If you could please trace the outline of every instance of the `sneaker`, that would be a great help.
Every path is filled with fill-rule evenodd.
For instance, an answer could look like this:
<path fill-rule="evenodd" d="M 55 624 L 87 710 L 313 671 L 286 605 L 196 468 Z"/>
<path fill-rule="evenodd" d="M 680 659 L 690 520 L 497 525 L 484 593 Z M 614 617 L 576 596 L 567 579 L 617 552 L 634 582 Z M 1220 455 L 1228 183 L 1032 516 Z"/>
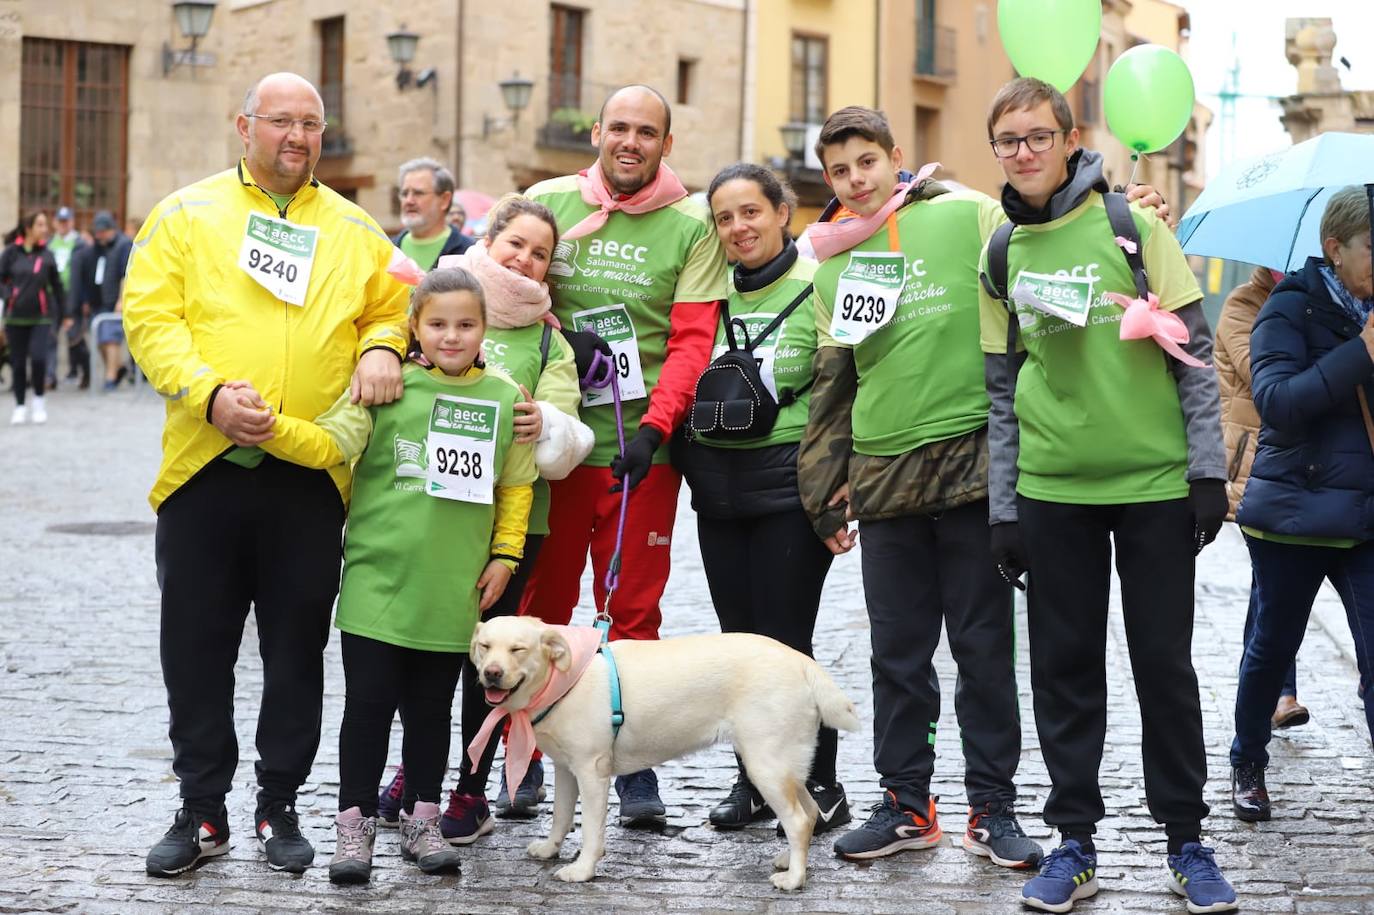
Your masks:
<path fill-rule="evenodd" d="M 928 799 L 926 812 L 920 813 L 900 807 L 892 791 L 886 791 L 882 802 L 871 806 L 869 820 L 861 826 L 848 832 L 834 842 L 834 851 L 838 856 L 852 860 L 863 860 L 887 856 L 906 849 L 925 849 L 933 847 L 941 841 L 942 835 L 938 822 L 934 798 Z"/>
<path fill-rule="evenodd" d="M 118 381 L 107 379 L 102 383 L 102 391 L 107 392 L 117 391 L 118 387 Z"/>
<path fill-rule="evenodd" d="M 10 423 L 12 425 L 22 425 L 28 423 L 28 409 L 26 405 L 16 405 L 12 413 Z"/>
<path fill-rule="evenodd" d="M 1039 844 L 1026 836 L 1015 815 L 1013 804 L 1009 802 L 990 802 L 976 808 L 970 806 L 967 830 L 962 839 L 962 846 L 972 854 L 989 858 L 995 865 L 1016 869 L 1036 868 L 1044 855 Z"/>
<path fill-rule="evenodd" d="M 502 818 L 516 818 L 525 819 L 537 816 L 539 804 L 545 797 L 543 760 L 531 760 L 530 765 L 516 791 L 514 802 L 509 797 L 503 766 L 499 776 L 500 786 L 495 804 L 496 816 Z"/>
<path fill-rule="evenodd" d="M 439 828 L 440 810 L 436 803 L 416 801 L 412 813 L 400 812 L 401 853 L 404 859 L 415 863 L 426 874 L 447 873 L 458 873 L 460 868 L 459 852 L 446 842 Z"/>
<path fill-rule="evenodd" d="M 709 812 L 708 817 L 710 824 L 719 829 L 734 829 L 741 828 L 755 821 L 774 818 L 774 813 L 745 775 L 741 771 L 727 796 Z"/>
<path fill-rule="evenodd" d="M 30 417 L 30 421 L 34 424 L 45 424 L 47 421 L 47 416 L 44 397 L 39 396 L 35 396 L 32 403 Z"/>
<path fill-rule="evenodd" d="M 198 866 L 206 859 L 225 854 L 229 849 L 229 829 L 226 809 L 221 805 L 218 811 L 212 814 L 198 813 L 185 806 L 175 814 L 173 825 L 146 856 L 146 873 L 152 876 L 167 877 L 178 875 Z"/>
<path fill-rule="evenodd" d="M 1039 910 L 1054 913 L 1065 913 L 1071 911 L 1075 902 L 1096 895 L 1098 886 L 1095 876 L 1096 860 L 1095 852 L 1085 852 L 1077 841 L 1070 839 L 1049 853 L 1042 861 L 1039 875 L 1028 881 L 1022 888 L 1023 904 Z"/>
<path fill-rule="evenodd" d="M 666 809 L 659 795 L 657 774 L 651 769 L 646 769 L 616 777 L 615 786 L 619 799 L 619 816 L 621 825 L 631 827 L 653 825 L 666 823 Z"/>
<path fill-rule="evenodd" d="M 256 835 L 272 869 L 302 874 L 313 861 L 314 849 L 299 829 L 299 819 L 293 804 L 279 803 L 260 809 L 256 817 Z"/>
<path fill-rule="evenodd" d="M 392 779 L 379 793 L 377 808 L 377 815 L 378 825 L 393 828 L 398 826 L 404 791 L 405 782 L 403 766 L 398 766 Z"/>
<path fill-rule="evenodd" d="M 1270 820 L 1271 806 L 1265 783 L 1264 766 L 1254 763 L 1245 763 L 1232 768 L 1232 790 L 1233 810 L 1237 818 L 1245 822 L 1257 822 Z"/>
<path fill-rule="evenodd" d="M 813 836 L 835 829 L 852 821 L 852 816 L 843 787 L 839 782 L 829 785 L 814 781 L 808 780 L 807 788 L 819 808 L 819 812 L 813 828 Z M 776 830 L 778 836 L 785 837 L 785 831 L 780 822 Z"/>
<path fill-rule="evenodd" d="M 480 795 L 460 794 L 456 791 L 451 791 L 448 806 L 443 814 L 440 823 L 440 829 L 443 836 L 451 845 L 466 845 L 471 844 L 494 829 L 494 825 L 486 798 Z"/>
<path fill-rule="evenodd" d="M 336 850 L 329 866 L 329 878 L 332 883 L 341 884 L 366 883 L 370 878 L 377 817 L 364 817 L 356 806 L 339 813 L 336 818 Z"/>
<path fill-rule="evenodd" d="M 1214 850 L 1197 842 L 1190 842 L 1183 845 L 1180 855 L 1168 855 L 1168 866 L 1170 877 L 1168 885 L 1173 892 L 1187 900 L 1187 908 L 1190 913 L 1210 913 L 1238 910 L 1237 894 L 1214 862 Z"/>

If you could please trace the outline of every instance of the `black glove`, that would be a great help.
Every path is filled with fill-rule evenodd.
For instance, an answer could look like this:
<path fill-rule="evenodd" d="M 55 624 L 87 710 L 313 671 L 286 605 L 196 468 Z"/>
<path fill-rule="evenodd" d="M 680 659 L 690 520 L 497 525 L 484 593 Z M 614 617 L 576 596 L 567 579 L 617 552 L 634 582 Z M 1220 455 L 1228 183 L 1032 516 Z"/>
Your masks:
<path fill-rule="evenodd" d="M 1021 579 L 1028 569 L 1028 564 L 1018 522 L 1002 522 L 992 524 L 990 529 L 991 539 L 991 553 L 1001 577 L 1019 590 L 1026 591 L 1026 585 Z"/>
<path fill-rule="evenodd" d="M 662 442 L 662 435 L 657 428 L 649 425 L 642 425 L 634 437 L 625 444 L 625 453 L 614 458 L 610 465 L 613 477 L 623 482 L 612 485 L 610 492 L 615 493 L 621 491 L 622 485 L 627 479 L 629 488 L 633 490 L 644 478 L 651 468 L 654 454 Z"/>
<path fill-rule="evenodd" d="M 613 355 L 610 345 L 598 335 L 590 331 L 579 331 L 563 329 L 562 333 L 573 350 L 579 384 L 585 379 L 590 369 L 596 353 L 599 351 L 609 358 Z"/>
<path fill-rule="evenodd" d="M 1204 547 L 1215 539 L 1225 519 L 1229 505 L 1224 481 L 1215 479 L 1198 479 L 1190 482 L 1188 501 L 1193 518 L 1195 555 L 1199 554 Z"/>

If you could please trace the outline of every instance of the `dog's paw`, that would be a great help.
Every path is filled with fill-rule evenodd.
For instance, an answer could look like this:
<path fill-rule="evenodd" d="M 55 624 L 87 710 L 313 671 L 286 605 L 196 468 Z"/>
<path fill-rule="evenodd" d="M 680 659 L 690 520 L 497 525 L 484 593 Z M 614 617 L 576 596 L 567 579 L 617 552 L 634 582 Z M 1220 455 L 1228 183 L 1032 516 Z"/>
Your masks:
<path fill-rule="evenodd" d="M 595 864 L 584 864 L 579 861 L 576 861 L 555 871 L 556 878 L 565 882 L 585 882 L 591 880 L 594 875 Z"/>
<path fill-rule="evenodd" d="M 777 855 L 773 861 L 773 868 L 776 870 L 787 870 L 790 866 L 790 850 L 784 850 Z"/>
<path fill-rule="evenodd" d="M 774 886 L 781 890 L 788 891 L 793 891 L 801 889 L 805 883 L 805 873 L 795 877 L 789 872 L 774 873 L 770 879 Z"/>
<path fill-rule="evenodd" d="M 546 860 L 557 857 L 561 845 L 548 838 L 532 841 L 527 847 L 527 854 L 537 859 Z"/>

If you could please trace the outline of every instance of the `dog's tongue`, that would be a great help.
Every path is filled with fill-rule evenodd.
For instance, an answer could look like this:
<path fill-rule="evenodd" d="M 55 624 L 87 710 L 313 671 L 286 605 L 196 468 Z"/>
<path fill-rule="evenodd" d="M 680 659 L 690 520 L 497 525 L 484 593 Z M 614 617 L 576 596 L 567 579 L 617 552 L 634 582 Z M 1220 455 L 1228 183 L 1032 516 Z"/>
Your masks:
<path fill-rule="evenodd" d="M 498 705 L 509 695 L 509 690 L 496 688 L 486 688 L 484 692 L 485 698 L 488 703 L 493 706 Z"/>

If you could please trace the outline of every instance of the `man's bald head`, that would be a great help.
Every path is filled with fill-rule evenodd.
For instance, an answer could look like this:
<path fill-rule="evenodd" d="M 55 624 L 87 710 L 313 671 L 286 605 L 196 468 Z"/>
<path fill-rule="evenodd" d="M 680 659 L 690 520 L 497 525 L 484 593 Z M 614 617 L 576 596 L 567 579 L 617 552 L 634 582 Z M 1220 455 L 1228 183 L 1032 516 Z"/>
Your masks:
<path fill-rule="evenodd" d="M 275 94 L 275 90 L 307 90 L 312 93 L 322 113 L 323 101 L 316 87 L 308 80 L 298 74 L 283 71 L 266 75 L 249 88 L 245 94 L 241 111 L 246 115 L 257 114 L 262 94 L 265 88 L 269 94 Z"/>
<path fill-rule="evenodd" d="M 671 108 L 666 98 L 657 90 L 652 87 L 641 84 L 632 84 L 620 88 L 612 92 L 602 104 L 597 120 L 605 124 L 607 109 L 612 102 L 625 98 L 641 97 L 645 95 L 652 97 L 661 105 L 663 113 L 662 134 L 666 136 L 671 133 Z"/>

